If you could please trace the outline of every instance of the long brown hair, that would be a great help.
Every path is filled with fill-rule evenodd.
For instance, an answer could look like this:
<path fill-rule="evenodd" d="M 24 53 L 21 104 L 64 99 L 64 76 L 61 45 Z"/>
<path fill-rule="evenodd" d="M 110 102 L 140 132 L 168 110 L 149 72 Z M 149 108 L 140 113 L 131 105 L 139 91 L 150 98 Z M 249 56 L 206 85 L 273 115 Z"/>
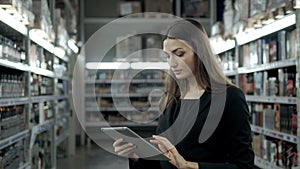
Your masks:
<path fill-rule="evenodd" d="M 177 21 L 170 26 L 167 30 L 165 39 L 179 39 L 184 41 L 191 46 L 194 51 L 195 58 L 194 65 L 195 69 L 194 76 L 196 81 L 201 88 L 208 90 L 212 92 L 221 92 L 225 90 L 227 86 L 234 86 L 227 78 L 223 72 L 216 55 L 214 54 L 210 45 L 209 39 L 205 30 L 203 26 L 198 22 L 194 20 L 188 19 L 184 20 Z M 187 86 L 187 80 L 176 80 L 172 71 L 170 69 L 165 82 L 166 92 L 160 103 L 160 109 L 163 110 L 174 100 L 181 97 L 181 94 L 184 94 L 188 91 Z"/>

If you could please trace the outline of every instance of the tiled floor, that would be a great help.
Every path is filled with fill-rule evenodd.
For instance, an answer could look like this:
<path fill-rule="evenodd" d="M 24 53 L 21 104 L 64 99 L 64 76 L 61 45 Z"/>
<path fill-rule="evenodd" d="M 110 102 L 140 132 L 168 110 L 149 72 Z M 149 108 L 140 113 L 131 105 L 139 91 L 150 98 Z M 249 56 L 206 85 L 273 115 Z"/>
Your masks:
<path fill-rule="evenodd" d="M 57 164 L 57 169 L 128 169 L 128 160 L 125 158 L 120 157 L 107 152 L 103 150 L 94 144 L 91 148 L 84 147 L 80 147 L 76 149 L 76 155 L 71 157 L 58 159 Z"/>

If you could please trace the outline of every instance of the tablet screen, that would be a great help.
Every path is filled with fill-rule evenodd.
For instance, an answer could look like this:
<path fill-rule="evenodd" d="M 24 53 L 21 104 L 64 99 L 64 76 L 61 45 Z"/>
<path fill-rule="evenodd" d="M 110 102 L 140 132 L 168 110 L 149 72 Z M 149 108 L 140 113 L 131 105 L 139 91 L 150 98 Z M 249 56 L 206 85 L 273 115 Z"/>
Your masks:
<path fill-rule="evenodd" d="M 129 128 L 127 127 L 103 127 L 105 128 L 101 128 L 101 131 L 115 140 L 118 139 L 123 138 L 125 142 L 127 142 L 135 144 L 137 147 L 135 153 L 140 157 L 144 159 L 151 160 L 160 160 L 169 161 L 170 159 L 166 156 L 160 150 L 143 138 Z"/>

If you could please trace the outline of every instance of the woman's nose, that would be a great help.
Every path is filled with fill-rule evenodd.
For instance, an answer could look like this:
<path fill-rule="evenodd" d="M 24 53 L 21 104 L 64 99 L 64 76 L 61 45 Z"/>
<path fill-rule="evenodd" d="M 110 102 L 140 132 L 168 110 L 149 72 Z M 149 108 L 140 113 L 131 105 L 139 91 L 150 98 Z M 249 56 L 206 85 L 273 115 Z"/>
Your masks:
<path fill-rule="evenodd" d="M 174 56 L 170 56 L 168 60 L 168 65 L 169 63 L 170 67 L 176 67 L 178 65 L 178 61 L 177 60 Z"/>

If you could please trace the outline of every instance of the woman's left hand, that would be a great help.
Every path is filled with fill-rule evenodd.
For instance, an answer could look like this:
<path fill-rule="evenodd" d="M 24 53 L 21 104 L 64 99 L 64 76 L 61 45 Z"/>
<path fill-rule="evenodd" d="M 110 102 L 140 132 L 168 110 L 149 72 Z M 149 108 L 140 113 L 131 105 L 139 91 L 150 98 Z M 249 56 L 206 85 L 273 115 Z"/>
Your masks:
<path fill-rule="evenodd" d="M 196 163 L 186 161 L 179 153 L 175 147 L 175 146 L 171 144 L 169 140 L 167 138 L 155 135 L 153 135 L 153 140 L 150 140 L 151 143 L 157 144 L 159 148 L 166 156 L 170 158 L 170 161 L 168 161 L 179 169 L 198 169 L 198 164 Z"/>

